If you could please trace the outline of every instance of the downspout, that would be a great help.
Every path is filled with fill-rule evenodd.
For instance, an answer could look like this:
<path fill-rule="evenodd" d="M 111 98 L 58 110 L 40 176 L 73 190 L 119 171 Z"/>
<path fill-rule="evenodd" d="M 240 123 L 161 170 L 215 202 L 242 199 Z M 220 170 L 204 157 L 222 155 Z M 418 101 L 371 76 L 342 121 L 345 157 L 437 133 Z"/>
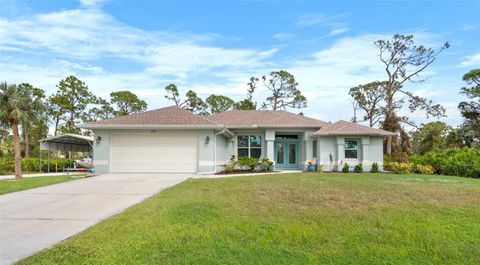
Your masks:
<path fill-rule="evenodd" d="M 211 172 L 216 173 L 216 158 L 217 154 L 216 149 L 216 143 L 217 135 L 225 133 L 226 129 L 224 128 L 221 129 L 223 130 L 219 132 L 214 134 L 214 140 L 213 138 L 214 144 L 214 156 L 213 167 L 213 171 Z"/>

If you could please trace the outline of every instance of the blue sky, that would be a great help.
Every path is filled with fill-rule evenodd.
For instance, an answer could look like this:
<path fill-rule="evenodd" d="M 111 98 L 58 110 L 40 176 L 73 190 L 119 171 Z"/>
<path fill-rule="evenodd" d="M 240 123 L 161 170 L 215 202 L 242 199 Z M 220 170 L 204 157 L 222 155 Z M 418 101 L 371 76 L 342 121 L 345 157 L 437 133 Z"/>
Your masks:
<path fill-rule="evenodd" d="M 150 109 L 170 105 L 164 98 L 164 87 L 173 81 L 183 93 L 192 88 L 204 98 L 212 93 L 226 95 L 240 101 L 245 97 L 249 76 L 260 76 L 275 70 L 284 69 L 294 74 L 308 100 L 308 107 L 302 111 L 307 115 L 327 121 L 348 120 L 353 116 L 350 100 L 347 94 L 350 87 L 384 78 L 383 68 L 378 59 L 378 52 L 373 42 L 379 39 L 389 39 L 394 33 L 413 34 L 417 42 L 437 49 L 447 40 L 451 45 L 423 75 L 429 79 L 421 84 L 407 84 L 406 89 L 445 105 L 448 117 L 441 119 L 454 126 L 462 122 L 456 105 L 465 98 L 457 93 L 463 85 L 461 78 L 464 73 L 480 66 L 480 1 L 331 1 L 223 1 L 104 1 L 92 0 L 70 1 L 38 1 L 0 0 L 0 79 L 12 83 L 28 82 L 46 90 L 49 95 L 56 90 L 55 85 L 63 78 L 72 74 L 83 80 L 96 95 L 107 98 L 111 91 L 129 89 L 148 102 Z M 401 112 L 419 123 L 428 121 L 421 112 L 410 113 L 406 109 Z M 261 87 L 254 97 L 260 103 L 268 94 Z"/>

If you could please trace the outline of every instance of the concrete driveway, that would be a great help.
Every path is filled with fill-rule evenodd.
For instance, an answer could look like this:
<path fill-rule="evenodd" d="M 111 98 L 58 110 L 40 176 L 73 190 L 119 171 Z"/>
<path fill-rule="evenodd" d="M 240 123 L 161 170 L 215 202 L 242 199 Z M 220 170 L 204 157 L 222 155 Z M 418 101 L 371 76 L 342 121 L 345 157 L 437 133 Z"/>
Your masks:
<path fill-rule="evenodd" d="M 0 195 L 0 264 L 9 264 L 31 255 L 41 250 L 52 246 L 60 241 L 72 236 L 100 221 L 144 200 L 158 192 L 181 182 L 194 175 L 180 174 L 109 174 L 23 191 Z"/>

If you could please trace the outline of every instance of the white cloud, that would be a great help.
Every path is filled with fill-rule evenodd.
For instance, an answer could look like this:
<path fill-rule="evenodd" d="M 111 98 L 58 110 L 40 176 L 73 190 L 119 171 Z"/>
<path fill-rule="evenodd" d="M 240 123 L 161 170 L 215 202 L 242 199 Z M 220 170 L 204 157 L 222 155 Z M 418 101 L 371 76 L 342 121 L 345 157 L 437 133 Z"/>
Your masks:
<path fill-rule="evenodd" d="M 345 17 L 348 14 L 344 13 L 340 13 L 340 14 L 331 15 L 323 14 L 305 14 L 298 17 L 295 22 L 296 25 L 302 27 L 306 27 L 320 25 L 326 26 L 332 24 L 332 22 L 336 21 L 341 18 Z"/>
<path fill-rule="evenodd" d="M 110 0 L 79 0 L 82 5 L 82 6 L 89 7 L 96 7 L 101 5 Z"/>
<path fill-rule="evenodd" d="M 480 52 L 479 52 L 472 55 L 466 57 L 465 60 L 461 62 L 461 65 L 464 66 L 468 67 L 472 66 L 479 67 L 480 65 Z"/>
<path fill-rule="evenodd" d="M 349 28 L 347 27 L 341 27 L 333 29 L 330 31 L 330 35 L 333 36 L 349 31 Z"/>
<path fill-rule="evenodd" d="M 100 10 L 87 8 L 35 15 L 20 19 L 0 19 L 0 50 L 2 54 L 0 61 L 0 78 L 9 82 L 31 82 L 45 88 L 53 89 L 60 79 L 71 74 L 75 74 L 85 81 L 95 93 L 108 95 L 110 91 L 118 89 L 129 89 L 141 91 L 150 91 L 146 95 L 157 95 L 169 81 L 186 85 L 188 80 L 224 76 L 231 85 L 234 74 L 246 76 L 269 64 L 266 60 L 277 52 L 277 48 L 262 50 L 254 49 L 228 48 L 207 44 L 220 36 L 212 33 L 204 34 L 176 33 L 165 31 L 146 31 L 126 25 Z M 117 66 L 117 60 L 126 65 L 128 69 L 133 65 L 135 70 L 113 70 L 111 64 Z M 103 68 L 97 64 L 105 60 L 114 61 Z M 86 2 L 83 4 L 96 4 L 93 2 Z M 239 84 L 237 80 L 233 80 L 233 84 Z M 247 78 L 241 83 L 246 83 Z M 159 106 L 157 101 L 154 106 Z"/>
<path fill-rule="evenodd" d="M 289 40 L 295 38 L 296 35 L 292 33 L 282 32 L 278 33 L 277 33 L 273 35 L 273 38 L 279 40 Z"/>

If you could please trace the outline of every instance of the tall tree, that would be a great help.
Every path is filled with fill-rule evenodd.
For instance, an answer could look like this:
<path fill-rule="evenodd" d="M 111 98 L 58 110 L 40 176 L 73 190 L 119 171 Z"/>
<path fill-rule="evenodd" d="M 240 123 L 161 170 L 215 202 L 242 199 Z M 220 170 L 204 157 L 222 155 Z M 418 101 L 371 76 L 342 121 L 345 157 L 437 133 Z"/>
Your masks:
<path fill-rule="evenodd" d="M 117 106 L 114 110 L 115 116 L 120 116 L 132 114 L 144 111 L 147 109 L 147 103 L 139 98 L 133 93 L 129 91 L 117 91 L 110 94 L 111 99 L 110 101 L 112 105 Z"/>
<path fill-rule="evenodd" d="M 75 127 L 75 122 L 85 119 L 84 115 L 86 115 L 87 108 L 89 104 L 94 104 L 97 99 L 88 89 L 85 83 L 74 76 L 68 76 L 68 77 L 60 81 L 58 85 L 58 91 L 49 98 L 50 104 L 50 111 L 54 110 L 54 114 L 58 114 L 59 120 L 64 118 L 65 122 L 60 128 L 64 132 L 80 133 L 79 129 Z"/>
<path fill-rule="evenodd" d="M 18 84 L 19 89 L 24 90 L 29 90 L 32 96 L 32 105 L 28 112 L 29 119 L 22 120 L 21 124 L 22 130 L 22 134 L 24 142 L 24 154 L 26 158 L 30 158 L 30 152 L 33 141 L 33 146 L 38 146 L 38 141 L 43 138 L 47 136 L 48 130 L 46 112 L 46 106 L 44 101 L 45 97 L 45 92 L 41 89 L 34 87 L 30 84 L 26 83 Z"/>
<path fill-rule="evenodd" d="M 205 102 L 206 102 L 209 114 L 214 114 L 224 112 L 233 109 L 233 108 L 235 104 L 234 100 L 226 96 L 220 95 L 214 95 L 212 94 L 207 98 Z"/>
<path fill-rule="evenodd" d="M 2 126 L 8 125 L 12 129 L 13 137 L 14 156 L 15 166 L 15 178 L 18 179 L 22 178 L 22 169 L 21 165 L 22 161 L 20 143 L 19 124 L 30 119 L 31 113 L 30 109 L 35 107 L 36 101 L 34 103 L 32 91 L 23 86 L 19 86 L 12 84 L 8 86 L 6 82 L 0 83 L 0 119 Z"/>
<path fill-rule="evenodd" d="M 365 112 L 363 119 L 363 121 L 368 121 L 370 127 L 372 127 L 379 122 L 382 117 L 384 113 L 384 109 L 383 105 L 385 97 L 385 90 L 384 88 L 385 82 L 376 81 L 367 84 L 354 87 L 349 89 L 349 94 L 353 99 L 356 104 L 354 107 L 357 106 Z"/>
<path fill-rule="evenodd" d="M 101 98 L 97 98 L 95 102 L 95 105 L 89 109 L 88 113 L 89 114 L 84 116 L 84 122 L 89 122 L 107 119 L 115 116 L 115 112 L 110 103 L 105 100 Z"/>
<path fill-rule="evenodd" d="M 287 107 L 296 108 L 305 108 L 307 104 L 306 98 L 297 87 L 299 86 L 292 74 L 284 70 L 279 71 L 272 71 L 267 78 L 267 76 L 262 76 L 263 83 L 266 88 L 272 92 L 271 96 L 267 97 L 262 107 L 266 109 L 267 108 L 272 108 L 273 110 L 284 109 Z"/>
<path fill-rule="evenodd" d="M 432 122 L 425 124 L 423 124 L 412 134 L 413 138 L 413 142 L 415 153 L 424 154 L 429 151 L 441 149 L 445 147 L 446 141 L 446 137 L 451 128 L 443 122 L 438 121 L 436 122 Z"/>
<path fill-rule="evenodd" d="M 174 102 L 176 107 L 181 107 L 182 103 L 182 102 L 180 98 L 177 86 L 174 84 L 170 84 L 165 87 L 167 94 L 166 96 L 165 94 L 165 98 Z"/>
<path fill-rule="evenodd" d="M 430 65 L 436 60 L 439 54 L 450 46 L 448 41 L 437 51 L 422 45 L 416 45 L 413 39 L 413 35 L 405 35 L 395 34 L 391 40 L 379 40 L 374 43 L 380 51 L 379 56 L 380 60 L 385 66 L 387 77 L 384 88 L 386 104 L 385 113 L 385 118 L 383 124 L 383 129 L 395 132 L 395 128 L 399 128 L 398 122 L 409 122 L 408 118 L 404 117 L 398 117 L 396 110 L 396 105 L 404 103 L 399 99 L 398 94 L 403 95 L 408 101 L 410 111 L 423 110 L 426 112 L 426 116 L 440 117 L 444 116 L 445 112 L 444 108 L 438 104 L 434 104 L 425 98 L 414 95 L 412 92 L 403 89 L 404 84 L 409 81 L 414 82 L 422 82 L 426 78 L 420 78 L 420 74 Z M 386 147 L 388 155 L 392 153 L 392 137 L 387 137 Z"/>
<path fill-rule="evenodd" d="M 207 104 L 199 97 L 198 97 L 197 93 L 191 90 L 188 90 L 186 94 L 186 99 L 182 105 L 184 108 L 192 112 L 192 113 L 204 116 L 208 115 L 207 106 Z"/>
<path fill-rule="evenodd" d="M 456 147 L 461 148 L 466 147 L 470 148 L 471 147 L 476 146 L 476 136 L 475 132 L 472 127 L 467 125 L 468 124 L 463 124 L 455 128 L 451 129 L 448 133 L 446 137 L 446 146 L 449 147 Z"/>
<path fill-rule="evenodd" d="M 193 113 L 200 115 L 208 115 L 208 107 L 206 102 L 197 95 L 197 93 L 191 90 L 187 91 L 185 100 L 182 100 L 179 94 L 178 89 L 175 84 L 170 84 L 165 87 L 167 94 L 165 97 L 167 99 L 174 102 L 177 107 L 180 107 L 190 111 Z"/>
<path fill-rule="evenodd" d="M 259 79 L 256 77 L 251 77 L 249 82 L 247 84 L 248 86 L 247 95 L 246 99 L 240 101 L 235 103 L 234 108 L 234 109 L 239 110 L 256 110 L 257 106 L 257 103 L 253 101 L 253 94 L 257 88 L 258 86 Z"/>
<path fill-rule="evenodd" d="M 52 95 L 48 97 L 47 102 L 47 113 L 49 117 L 50 115 L 52 122 L 53 120 L 54 128 L 54 136 L 58 135 L 58 131 L 61 121 L 64 119 L 65 115 L 65 111 L 60 103 L 56 95 Z"/>
<path fill-rule="evenodd" d="M 480 141 L 480 69 L 473 69 L 464 75 L 463 80 L 469 85 L 473 85 L 470 87 L 465 87 L 461 88 L 461 94 L 467 96 L 472 101 L 464 101 L 459 103 L 458 107 L 462 115 L 465 119 L 465 125 L 471 127 L 476 133 L 476 137 L 477 141 Z"/>

